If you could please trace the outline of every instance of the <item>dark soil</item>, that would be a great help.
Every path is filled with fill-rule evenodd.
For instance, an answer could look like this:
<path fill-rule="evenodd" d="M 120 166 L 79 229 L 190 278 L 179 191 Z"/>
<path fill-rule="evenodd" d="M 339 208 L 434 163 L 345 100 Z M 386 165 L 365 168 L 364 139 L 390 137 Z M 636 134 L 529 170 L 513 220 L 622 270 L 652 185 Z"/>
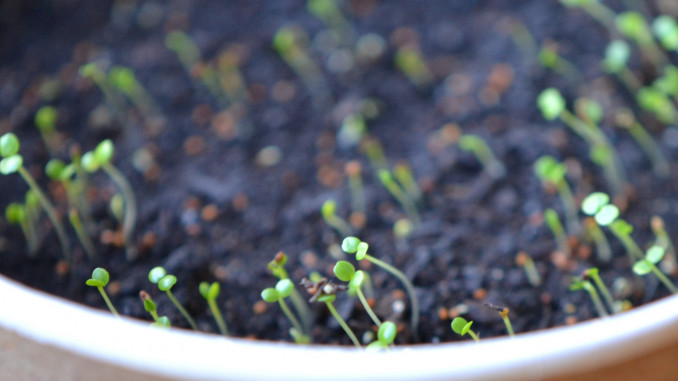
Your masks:
<path fill-rule="evenodd" d="M 587 145 L 560 122 L 546 123 L 534 103 L 544 88 L 555 85 L 571 101 L 578 96 L 593 97 L 606 106 L 605 132 L 618 149 L 630 184 L 624 217 L 635 226 L 634 237 L 643 248 L 654 239 L 648 223 L 654 214 L 663 217 L 670 235 L 678 231 L 677 175 L 675 164 L 668 179 L 653 177 L 649 161 L 627 133 L 612 127 L 613 111 L 621 106 L 634 107 L 633 99 L 613 77 L 603 75 L 599 64 L 609 37 L 606 30 L 582 12 L 564 9 L 557 0 L 338 1 L 355 37 L 374 32 L 386 41 L 384 53 L 370 62 L 358 62 L 346 72 L 334 72 L 326 63 L 342 56 L 322 46 L 323 23 L 307 12 L 305 1 L 122 1 L 34 0 L 0 2 L 0 132 L 14 131 L 20 137 L 26 165 L 50 193 L 61 212 L 68 210 L 62 187 L 47 180 L 41 170 L 50 157 L 34 124 L 34 114 L 43 104 L 57 107 L 62 160 L 77 146 L 90 151 L 104 138 L 111 138 L 117 147 L 114 162 L 132 182 L 140 209 L 134 239 L 140 257 L 127 262 L 124 247 L 105 241 L 119 226 L 106 206 L 117 188 L 103 173 L 95 175 L 89 195 L 96 224 L 92 229 L 100 259 L 90 262 L 72 234 L 75 262 L 69 267 L 64 261 L 55 233 L 44 217 L 41 251 L 29 259 L 21 230 L 0 220 L 0 272 L 31 286 L 96 307 L 106 308 L 97 292 L 83 284 L 97 265 L 110 271 L 112 301 L 123 314 L 149 320 L 137 293 L 146 289 L 178 328 L 186 322 L 147 278 L 148 269 L 161 264 L 179 280 L 173 291 L 207 332 L 217 330 L 197 287 L 201 281 L 218 281 L 223 289 L 218 301 L 233 336 L 287 341 L 289 324 L 278 307 L 260 302 L 260 290 L 276 284 L 266 265 L 281 250 L 289 256 L 288 270 L 296 283 L 313 271 L 329 277 L 342 238 L 321 219 L 320 206 L 329 198 L 337 199 L 339 216 L 349 217 L 351 198 L 344 166 L 351 159 L 362 163 L 367 203 L 367 224 L 355 234 L 370 244 L 371 254 L 401 268 L 414 283 L 421 302 L 420 343 L 456 340 L 449 321 L 457 313 L 472 321 L 482 338 L 506 334 L 500 316 L 485 303 L 509 307 L 516 332 L 527 332 L 597 317 L 587 294 L 567 290 L 572 277 L 595 265 L 608 285 L 625 278 L 632 289 L 624 296 L 635 306 L 668 294 L 653 277 L 633 277 L 623 247 L 610 235 L 615 254 L 611 263 L 601 263 L 583 238 L 572 256 L 559 262 L 554 238 L 540 218 L 547 207 L 563 212 L 556 194 L 544 189 L 531 168 L 536 159 L 547 153 L 569 163 L 569 181 L 579 199 L 594 190 L 609 191 L 599 168 L 590 163 Z M 380 114 L 368 122 L 369 135 L 381 143 L 390 166 L 408 162 L 425 195 L 419 209 L 423 223 L 406 239 L 395 239 L 392 224 L 404 215 L 400 206 L 381 184 L 361 148 L 340 145 L 337 138 L 342 120 L 368 98 L 376 100 Z M 183 30 L 201 47 L 204 64 L 215 66 L 218 56 L 232 47 L 248 89 L 240 106 L 231 107 L 211 94 L 200 80 L 186 72 L 175 54 L 163 46 L 169 30 Z M 77 73 L 81 65 L 94 61 L 104 68 L 118 64 L 130 67 L 161 109 L 159 115 L 142 111 L 129 102 L 114 109 L 97 86 Z M 313 41 L 308 51 L 320 69 L 329 97 L 310 91 L 270 44 L 276 31 L 285 24 L 299 26 Z M 579 80 L 567 79 L 543 68 L 512 41 L 508 25 L 517 21 L 527 26 L 538 43 L 556 41 L 560 54 L 582 71 Z M 441 139 L 441 129 L 450 123 L 484 138 L 509 170 L 505 179 L 491 180 L 474 156 Z M 377 315 L 396 321 L 403 329 L 397 342 L 410 344 L 412 335 L 407 326 L 409 311 L 394 314 L 393 302 L 406 300 L 398 280 L 371 266 Z M 429 85 L 415 86 L 394 64 L 395 51 L 404 44 L 418 45 L 435 78 Z M 350 343 L 324 307 L 315 303 L 315 343 Z M 340 294 L 336 305 L 359 335 L 371 328 L 369 318 L 354 300 Z M 648 120 L 647 124 L 669 160 L 677 156 L 676 130 Z M 1 179 L 0 206 L 23 200 L 26 187 L 17 174 Z M 544 282 L 533 288 L 514 258 L 520 250 L 532 255 Z M 278 163 L 262 166 L 261 153 L 266 146 L 281 154 Z M 633 69 L 649 81 L 652 73 L 646 62 L 634 58 Z M 150 164 L 139 163 L 142 154 L 151 158 Z"/>

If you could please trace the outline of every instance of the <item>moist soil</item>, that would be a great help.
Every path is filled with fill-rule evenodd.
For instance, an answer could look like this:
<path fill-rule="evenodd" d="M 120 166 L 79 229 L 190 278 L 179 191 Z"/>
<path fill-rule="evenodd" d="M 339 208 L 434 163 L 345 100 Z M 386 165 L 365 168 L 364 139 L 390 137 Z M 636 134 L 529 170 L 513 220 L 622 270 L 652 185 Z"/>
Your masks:
<path fill-rule="evenodd" d="M 564 8 L 555 0 L 506 1 L 476 0 L 412 2 L 338 1 L 347 25 L 343 40 L 333 43 L 327 25 L 309 13 L 304 1 L 33 1 L 0 3 L 0 132 L 14 131 L 21 139 L 25 165 L 49 194 L 63 217 L 68 209 L 63 187 L 46 179 L 42 168 L 51 157 L 33 122 L 38 108 L 49 104 L 58 110 L 58 158 L 69 161 L 69 152 L 90 150 L 107 137 L 116 144 L 114 163 L 127 177 L 135 190 L 139 213 L 132 242 L 139 255 L 130 261 L 119 241 L 119 225 L 107 206 L 117 187 L 103 172 L 91 176 L 86 196 L 92 208 L 91 232 L 99 259 L 88 259 L 69 225 L 75 260 L 67 264 L 48 219 L 41 217 L 41 250 L 31 259 L 19 227 L 0 220 L 0 272 L 30 286 L 98 308 L 106 308 L 97 291 L 84 285 L 96 265 L 111 272 L 110 298 L 122 314 L 150 321 L 137 294 L 148 291 L 177 328 L 188 325 L 146 276 L 152 267 L 162 265 L 179 279 L 173 291 L 206 332 L 217 329 L 197 286 L 202 280 L 222 284 L 218 303 L 233 336 L 287 341 L 289 325 L 277 305 L 261 302 L 260 291 L 276 282 L 266 266 L 280 250 L 290 257 L 286 267 L 295 283 L 313 272 L 330 277 L 333 263 L 341 257 L 341 235 L 325 223 L 319 211 L 326 199 L 337 200 L 337 215 L 347 220 L 351 212 L 351 194 L 344 166 L 353 160 L 361 164 L 366 203 L 365 226 L 353 226 L 354 234 L 370 244 L 370 254 L 402 269 L 413 283 L 421 303 L 420 343 L 460 340 L 450 329 L 450 320 L 459 314 L 472 321 L 481 338 L 506 334 L 499 314 L 487 304 L 509 308 L 515 331 L 524 332 L 564 325 L 598 317 L 586 292 L 568 290 L 572 277 L 593 266 L 600 268 L 603 280 L 618 296 L 636 306 L 668 294 L 653 277 L 633 277 L 625 251 L 611 235 L 613 261 L 601 262 L 585 237 L 571 237 L 572 255 L 561 254 L 541 215 L 546 208 L 563 209 L 556 193 L 537 180 L 532 165 L 541 155 L 552 155 L 568 164 L 568 180 L 578 200 L 594 190 L 610 192 L 600 170 L 589 158 L 588 145 L 561 123 L 545 121 L 534 102 L 540 92 L 551 85 L 560 89 L 571 105 L 577 96 L 593 97 L 605 106 L 604 131 L 617 149 L 629 182 L 625 196 L 616 198 L 624 218 L 636 227 L 633 236 L 643 248 L 654 240 L 649 223 L 652 215 L 662 216 L 670 235 L 678 230 L 675 165 L 666 179 L 654 177 L 649 161 L 626 131 L 613 127 L 613 110 L 634 106 L 633 98 L 614 78 L 603 74 L 599 64 L 610 35 L 583 12 Z M 368 105 L 367 138 L 381 143 L 389 166 L 409 164 L 424 195 L 418 205 L 421 222 L 406 239 L 394 236 L 393 224 L 405 216 L 402 208 L 380 183 L 363 147 L 343 138 L 342 120 Z M 360 263 L 372 275 L 374 307 L 379 316 L 397 322 L 401 330 L 396 343 L 415 343 L 408 323 L 410 307 L 400 282 L 383 270 Z M 118 92 L 108 99 L 94 82 L 79 75 L 79 67 L 93 61 L 104 70 L 116 65 L 129 66 L 155 103 L 155 108 L 139 107 Z M 308 35 L 307 53 L 319 70 L 296 73 L 271 45 L 274 34 L 282 26 L 294 26 Z M 538 45 L 549 43 L 578 70 L 567 78 L 539 65 L 534 50 L 519 48 L 508 33 L 519 25 L 527 27 Z M 231 100 L 213 95 L 198 76 L 230 56 L 243 77 L 245 91 Z M 509 171 L 500 179 L 489 177 L 476 157 L 454 144 L 457 131 L 482 136 Z M 188 70 L 164 44 L 167 32 L 182 29 L 201 49 L 202 60 Z M 430 80 L 415 85 L 393 61 L 402 46 L 418 48 L 430 69 Z M 351 344 L 324 306 L 314 303 L 314 343 Z M 340 293 L 335 305 L 359 336 L 374 327 L 355 299 Z M 669 160 L 676 158 L 676 132 L 648 118 L 645 123 Z M 1 178 L 0 205 L 22 201 L 27 188 L 17 174 Z M 534 287 L 514 259 L 521 250 L 532 257 L 543 282 Z M 384 47 L 367 56 L 350 55 L 360 37 L 369 34 Z M 654 79 L 650 64 L 634 57 L 631 68 L 646 81 Z"/>

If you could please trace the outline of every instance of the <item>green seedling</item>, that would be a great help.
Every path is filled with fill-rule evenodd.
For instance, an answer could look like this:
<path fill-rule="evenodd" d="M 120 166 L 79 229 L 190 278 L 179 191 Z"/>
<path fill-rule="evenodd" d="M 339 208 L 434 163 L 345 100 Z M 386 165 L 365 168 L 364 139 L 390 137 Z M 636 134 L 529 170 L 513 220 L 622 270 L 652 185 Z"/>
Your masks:
<path fill-rule="evenodd" d="M 666 254 L 661 264 L 661 269 L 668 274 L 673 274 L 678 267 L 675 248 L 672 241 L 665 228 L 664 220 L 659 216 L 653 216 L 650 221 L 650 225 L 652 230 L 655 235 L 655 244 L 665 249 L 666 250 Z"/>
<path fill-rule="evenodd" d="M 82 165 L 85 170 L 90 173 L 96 172 L 100 167 L 106 173 L 117 186 L 124 197 L 125 213 L 122 228 L 122 232 L 126 247 L 128 260 L 132 260 L 136 258 L 137 252 L 133 242 L 133 233 L 136 222 L 137 207 L 134 192 L 130 184 L 123 174 L 112 164 L 112 160 L 114 153 L 114 145 L 110 139 L 106 139 L 97 146 L 94 151 L 87 152 L 82 157 Z"/>
<path fill-rule="evenodd" d="M 287 64 L 303 82 L 313 99 L 315 107 L 320 107 L 329 103 L 331 97 L 325 80 L 320 70 L 307 52 L 308 37 L 302 29 L 295 27 L 283 27 L 276 32 L 273 41 L 273 46 Z"/>
<path fill-rule="evenodd" d="M 593 192 L 582 201 L 581 209 L 583 213 L 594 218 L 595 222 L 601 226 L 607 226 L 610 230 L 620 241 L 625 248 L 631 262 L 641 259 L 643 255 L 642 251 L 635 242 L 631 236 L 634 227 L 619 217 L 620 212 L 617 206 L 610 204 L 610 199 L 607 194 L 600 192 Z"/>
<path fill-rule="evenodd" d="M 621 303 L 616 303 L 611 293 L 602 280 L 599 274 L 599 269 L 594 267 L 586 270 L 582 273 L 582 279 L 591 279 L 599 291 L 606 303 L 609 309 L 613 313 L 620 312 Z"/>
<path fill-rule="evenodd" d="M 603 4 L 598 0 L 559 0 L 565 7 L 580 8 L 613 33 L 615 30 L 615 12 Z"/>
<path fill-rule="evenodd" d="M 422 200 L 422 193 L 420 188 L 415 179 L 410 165 L 403 161 L 395 165 L 393 170 L 393 174 L 396 179 L 400 184 L 410 198 L 416 202 Z"/>
<path fill-rule="evenodd" d="M 355 346 L 359 348 L 361 347 L 360 343 L 356 336 L 345 321 L 337 311 L 333 304 L 337 292 L 346 290 L 347 286 L 343 285 L 339 285 L 332 282 L 323 277 L 315 281 L 307 278 L 302 279 L 301 284 L 312 297 L 308 300 L 312 302 L 316 301 L 325 303 L 330 312 L 340 325 Z"/>
<path fill-rule="evenodd" d="M 495 305 L 491 303 L 486 303 L 485 306 L 498 312 L 504 323 L 508 334 L 512 337 L 515 336 L 515 333 L 511 322 L 509 316 L 510 311 L 508 307 L 503 307 Z"/>
<path fill-rule="evenodd" d="M 153 99 L 138 80 L 132 69 L 121 66 L 114 66 L 109 71 L 108 76 L 108 80 L 114 88 L 121 92 L 130 99 L 136 108 L 147 115 L 155 115 L 159 114 L 159 108 Z"/>
<path fill-rule="evenodd" d="M 417 47 L 409 46 L 404 46 L 399 48 L 395 55 L 395 64 L 398 69 L 405 74 L 411 83 L 417 86 L 422 87 L 427 86 L 433 82 L 434 77 L 420 51 Z"/>
<path fill-rule="evenodd" d="M 656 43 L 652 35 L 650 28 L 642 14 L 634 11 L 627 11 L 617 15 L 615 19 L 615 24 L 618 31 L 623 35 L 636 43 L 645 57 L 654 64 L 656 68 L 660 68 L 666 65 L 670 61 L 660 47 Z"/>
<path fill-rule="evenodd" d="M 57 110 L 51 106 L 43 106 L 36 112 L 35 119 L 35 124 L 39 131 L 49 153 L 53 157 L 57 155 L 59 151 L 59 137 L 56 128 L 56 123 L 58 115 Z"/>
<path fill-rule="evenodd" d="M 117 311 L 111 302 L 104 288 L 109 282 L 110 277 L 108 271 L 103 268 L 98 267 L 93 270 L 91 278 L 86 281 L 86 285 L 97 288 L 109 309 L 114 316 L 119 317 L 119 315 Z"/>
<path fill-rule="evenodd" d="M 392 173 L 386 169 L 382 169 L 378 171 L 378 176 L 381 183 L 398 202 L 404 210 L 406 214 L 415 226 L 419 226 L 421 222 L 417 208 L 413 200 L 395 180 Z"/>
<path fill-rule="evenodd" d="M 366 211 L 366 207 L 364 187 L 362 177 L 362 166 L 359 162 L 354 160 L 347 163 L 345 167 L 345 172 L 348 178 L 351 197 L 351 204 L 352 214 L 359 214 L 365 217 Z"/>
<path fill-rule="evenodd" d="M 592 283 L 588 280 L 582 279 L 578 277 L 573 277 L 573 280 L 569 287 L 570 291 L 584 290 L 588 293 L 593 303 L 596 310 L 600 317 L 605 317 L 609 316 L 604 306 L 596 289 Z"/>
<path fill-rule="evenodd" d="M 396 324 L 390 321 L 384 321 L 379 327 L 377 334 L 377 340 L 369 344 L 366 348 L 368 350 L 383 350 L 388 348 L 394 341 L 396 337 L 397 333 L 397 328 Z"/>
<path fill-rule="evenodd" d="M 320 19 L 331 32 L 331 35 L 337 39 L 340 45 L 346 45 L 350 42 L 352 31 L 350 25 L 344 17 L 338 5 L 336 0 L 307 0 L 307 8 L 311 14 Z"/>
<path fill-rule="evenodd" d="M 114 88 L 108 79 L 106 72 L 93 62 L 82 65 L 79 71 L 81 76 L 87 78 L 95 84 L 103 94 L 107 105 L 113 112 L 113 113 L 120 123 L 125 124 L 126 120 L 124 113 L 127 109 L 125 101 L 121 94 L 117 91 Z"/>
<path fill-rule="evenodd" d="M 464 134 L 459 138 L 458 143 L 460 149 L 473 153 L 482 164 L 485 171 L 492 179 L 499 179 L 505 176 L 506 172 L 506 169 L 504 165 L 496 156 L 492 151 L 487 143 L 479 136 L 468 134 Z"/>
<path fill-rule="evenodd" d="M 612 251 L 610 247 L 609 243 L 604 233 L 601 228 L 592 217 L 588 217 L 585 221 L 584 225 L 586 234 L 595 244 L 598 257 L 602 262 L 610 262 L 612 255 Z"/>
<path fill-rule="evenodd" d="M 625 176 L 622 169 L 619 165 L 620 161 L 613 147 L 596 122 L 597 114 L 602 115 L 602 111 L 598 112 L 600 106 L 593 102 L 588 100 L 581 103 L 580 109 L 587 120 L 582 120 L 570 112 L 566 107 L 565 100 L 556 88 L 548 88 L 539 95 L 537 103 L 545 119 L 550 120 L 560 119 L 574 132 L 589 144 L 591 160 L 603 169 L 603 173 L 614 194 L 623 194 L 625 180 Z"/>
<path fill-rule="evenodd" d="M 577 234 L 582 230 L 577 216 L 577 209 L 574 197 L 570 187 L 567 182 L 565 177 L 567 173 L 567 166 L 563 163 L 558 162 L 554 157 L 546 155 L 541 157 L 534 163 L 534 172 L 541 181 L 543 185 L 547 185 L 555 187 L 563 204 L 568 230 L 572 234 Z"/>
<path fill-rule="evenodd" d="M 678 67 L 672 65 L 668 65 L 663 68 L 663 72 L 662 76 L 656 79 L 652 84 L 652 88 L 660 91 L 667 96 L 673 97 L 674 101 L 678 101 L 678 80 Z"/>
<path fill-rule="evenodd" d="M 75 231 L 77 236 L 90 260 L 96 260 L 98 256 L 95 248 L 93 243 L 87 233 L 81 218 L 78 212 L 74 207 L 69 212 L 68 217 L 71 224 Z"/>
<path fill-rule="evenodd" d="M 642 87 L 636 94 L 636 98 L 637 102 L 641 108 L 653 114 L 657 120 L 665 124 L 673 124 L 678 118 L 678 113 L 671 100 L 662 90 L 654 87 Z"/>
<path fill-rule="evenodd" d="M 516 256 L 515 261 L 518 266 L 523 267 L 524 270 L 529 283 L 534 287 L 538 287 L 542 281 L 541 276 L 532 258 L 525 252 L 521 250 Z"/>
<path fill-rule="evenodd" d="M 220 287 L 219 283 L 215 282 L 210 284 L 206 282 L 201 282 L 199 286 L 199 291 L 201 295 L 207 301 L 209 308 L 212 313 L 221 334 L 225 336 L 229 335 L 227 327 L 220 310 L 217 304 L 217 298 L 220 292 Z"/>
<path fill-rule="evenodd" d="M 652 272 L 669 291 L 674 294 L 678 293 L 678 291 L 670 280 L 656 265 L 658 263 L 662 260 L 666 252 L 665 248 L 658 245 L 652 245 L 646 252 L 644 258 L 641 259 L 634 263 L 632 268 L 634 273 L 640 276 L 646 275 Z"/>
<path fill-rule="evenodd" d="M 627 130 L 643 151 L 651 162 L 653 170 L 656 176 L 666 178 L 670 173 L 670 165 L 662 153 L 659 146 L 652 137 L 636 118 L 631 110 L 625 108 L 617 111 L 616 116 L 616 125 Z"/>
<path fill-rule="evenodd" d="M 395 237 L 401 240 L 405 239 L 411 235 L 415 228 L 413 224 L 409 219 L 405 218 L 400 218 L 394 223 L 393 228 L 393 232 Z"/>
<path fill-rule="evenodd" d="M 572 82 L 579 82 L 582 76 L 575 65 L 561 57 L 558 53 L 555 47 L 550 44 L 544 44 L 540 50 L 538 55 L 539 63 L 546 68 L 551 70 Z"/>
<path fill-rule="evenodd" d="M 34 224 L 29 219 L 26 212 L 26 205 L 19 203 L 11 203 L 6 208 L 5 213 L 5 217 L 8 223 L 19 225 L 26 239 L 29 255 L 34 258 L 39 248 L 39 242 Z"/>
<path fill-rule="evenodd" d="M 640 79 L 628 68 L 627 64 L 631 55 L 631 49 L 628 44 L 624 40 L 618 39 L 610 42 L 606 48 L 604 59 L 602 63 L 603 68 L 607 73 L 616 75 L 630 93 L 635 94 L 642 86 Z"/>
<path fill-rule="evenodd" d="M 520 49 L 524 57 L 532 63 L 535 57 L 537 57 L 537 44 L 534 37 L 525 24 L 520 21 L 516 18 L 510 18 L 508 22 L 507 27 L 510 36 L 515 45 Z"/>
<path fill-rule="evenodd" d="M 55 229 L 60 242 L 62 251 L 67 261 L 70 262 L 72 258 L 69 239 L 54 207 L 47 197 L 43 192 L 33 177 L 23 166 L 23 157 L 19 154 L 20 142 L 16 135 L 10 132 L 5 134 L 0 137 L 0 154 L 3 158 L 0 162 L 0 173 L 4 175 L 9 175 L 13 173 L 18 173 L 28 185 L 35 196 L 42 206 Z"/>
<path fill-rule="evenodd" d="M 568 239 L 559 217 L 556 211 L 550 208 L 549 208 L 544 211 L 544 219 L 547 225 L 556 239 L 557 245 L 560 251 L 565 254 L 569 256 L 571 255 L 571 251 L 568 243 Z"/>
<path fill-rule="evenodd" d="M 278 302 L 281 309 L 293 326 L 289 332 L 297 344 L 306 344 L 310 343 L 310 338 L 305 332 L 301 324 L 297 318 L 292 312 L 285 301 L 285 298 L 289 297 L 295 289 L 294 285 L 290 279 L 285 278 L 278 281 L 276 284 L 275 288 L 266 288 L 261 293 L 261 297 L 265 302 L 270 303 Z"/>
<path fill-rule="evenodd" d="M 451 329 L 456 333 L 461 336 L 468 334 L 477 342 L 479 342 L 479 337 L 471 328 L 473 321 L 468 321 L 461 317 L 455 317 L 451 323 Z"/>
<path fill-rule="evenodd" d="M 669 51 L 678 51 L 678 24 L 674 18 L 668 15 L 659 15 L 652 23 L 652 31 L 664 48 Z"/>
<path fill-rule="evenodd" d="M 362 150 L 366 155 L 372 167 L 377 170 L 388 169 L 388 161 L 384 153 L 381 145 L 377 139 L 371 137 L 367 137 L 362 140 Z"/>
<path fill-rule="evenodd" d="M 363 115 L 355 111 L 344 118 L 337 132 L 337 143 L 343 148 L 351 148 L 357 146 L 367 134 L 367 124 Z"/>
<path fill-rule="evenodd" d="M 356 254 L 356 260 L 360 261 L 364 259 L 380 267 L 400 280 L 403 284 L 408 295 L 411 305 L 411 317 L 410 322 L 412 333 L 416 340 L 418 336 L 419 310 L 418 300 L 413 286 L 405 274 L 396 268 L 383 261 L 368 254 L 367 252 L 369 245 L 356 237 L 346 237 L 342 242 L 341 247 L 344 252 L 351 254 Z"/>
<path fill-rule="evenodd" d="M 151 283 L 157 284 L 160 291 L 165 292 L 171 301 L 189 324 L 193 330 L 198 330 L 196 323 L 187 311 L 174 296 L 171 290 L 178 280 L 174 275 L 167 274 L 165 268 L 158 266 L 150 270 L 148 278 Z"/>
<path fill-rule="evenodd" d="M 382 322 L 376 315 L 370 306 L 361 288 L 365 280 L 365 273 L 360 270 L 356 271 L 354 266 L 350 263 L 346 261 L 340 260 L 334 266 L 333 271 L 336 277 L 340 280 L 348 283 L 349 290 L 354 291 L 357 295 L 366 312 L 377 326 L 381 326 Z"/>
<path fill-rule="evenodd" d="M 155 327 L 170 328 L 171 324 L 170 319 L 166 316 L 159 316 L 157 312 L 157 307 L 155 303 L 147 292 L 142 290 L 139 295 L 144 305 L 144 309 L 150 314 L 154 321 L 151 325 Z"/>
<path fill-rule="evenodd" d="M 312 314 L 308 305 L 296 288 L 293 288 L 290 298 L 298 316 L 300 316 L 304 329 L 304 333 L 309 337 L 312 330 L 313 322 Z M 268 262 L 268 268 L 274 276 L 281 280 L 290 278 L 284 266 L 287 262 L 287 256 L 282 252 L 278 252 L 272 261 Z"/>
<path fill-rule="evenodd" d="M 352 229 L 348 222 L 342 218 L 336 215 L 336 203 L 333 199 L 329 199 L 322 204 L 321 210 L 321 214 L 324 220 L 327 224 L 333 228 L 342 236 L 351 235 Z"/>

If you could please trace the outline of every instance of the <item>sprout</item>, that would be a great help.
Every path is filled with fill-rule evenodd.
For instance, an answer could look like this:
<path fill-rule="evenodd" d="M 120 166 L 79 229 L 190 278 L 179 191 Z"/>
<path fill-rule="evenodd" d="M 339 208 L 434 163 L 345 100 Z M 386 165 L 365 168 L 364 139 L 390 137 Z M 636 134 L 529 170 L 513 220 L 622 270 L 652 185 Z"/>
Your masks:
<path fill-rule="evenodd" d="M 415 204 L 410 195 L 407 194 L 403 189 L 395 180 L 391 172 L 386 169 L 380 169 L 378 172 L 379 179 L 382 184 L 404 209 L 409 219 L 417 226 L 421 224 L 421 220 Z"/>
<path fill-rule="evenodd" d="M 361 346 L 356 336 L 345 321 L 337 311 L 333 304 L 333 303 L 336 298 L 335 294 L 339 291 L 346 290 L 347 286 L 338 285 L 329 281 L 326 278 L 322 277 L 317 280 L 310 280 L 307 278 L 302 279 L 301 284 L 311 296 L 310 300 L 311 302 L 315 301 L 325 303 L 330 312 L 356 347 L 360 348 Z"/>
<path fill-rule="evenodd" d="M 594 283 L 602 295 L 610 311 L 613 313 L 619 312 L 618 305 L 614 300 L 610 292 L 600 277 L 598 268 L 590 268 L 584 271 L 582 275 L 582 279 L 591 279 Z"/>
<path fill-rule="evenodd" d="M 562 113 L 565 109 L 565 101 L 558 90 L 554 88 L 548 88 L 542 92 L 538 98 L 537 103 L 545 119 L 550 120 L 554 120 L 558 118 Z"/>
<path fill-rule="evenodd" d="M 656 265 L 658 263 L 662 260 L 666 252 L 665 248 L 658 245 L 652 245 L 646 252 L 644 258 L 641 259 L 634 263 L 633 268 L 632 267 L 634 273 L 641 276 L 648 274 L 652 272 L 662 283 L 668 289 L 674 294 L 678 293 L 678 291 L 674 285 L 670 280 Z"/>
<path fill-rule="evenodd" d="M 451 323 L 451 328 L 453 331 L 461 336 L 468 334 L 477 342 L 479 341 L 479 337 L 471 328 L 473 321 L 468 322 L 467 320 L 461 317 L 455 317 Z"/>
<path fill-rule="evenodd" d="M 578 278 L 580 277 L 573 277 L 573 280 L 569 288 L 569 289 L 573 291 L 580 290 L 585 290 L 589 295 L 599 316 L 603 317 L 607 317 L 608 315 L 595 287 L 593 285 L 589 280 Z"/>
<path fill-rule="evenodd" d="M 86 281 L 86 285 L 97 288 L 109 309 L 116 318 L 120 316 L 108 297 L 104 289 L 109 282 L 110 277 L 108 271 L 103 268 L 98 267 L 93 270 L 91 278 Z"/>
<path fill-rule="evenodd" d="M 147 292 L 142 290 L 139 294 L 140 298 L 144 305 L 144 309 L 151 315 L 154 320 L 152 326 L 164 328 L 169 328 L 171 325 L 169 318 L 166 316 L 158 316 L 156 303 L 155 303 Z"/>
<path fill-rule="evenodd" d="M 387 349 L 389 345 L 391 345 L 395 339 L 397 334 L 397 328 L 396 324 L 390 321 L 384 321 L 379 327 L 377 334 L 377 340 L 369 344 L 366 348 L 368 350 L 380 350 Z"/>
<path fill-rule="evenodd" d="M 275 288 L 267 288 L 261 291 L 261 298 L 268 303 L 273 303 L 277 302 L 285 315 L 292 324 L 294 328 L 290 329 L 290 334 L 294 339 L 297 344 L 306 344 L 310 343 L 310 337 L 305 332 L 297 317 L 292 313 L 284 299 L 288 297 L 296 290 L 291 280 L 284 278 L 286 279 L 281 279 L 276 283 Z"/>
<path fill-rule="evenodd" d="M 613 40 L 607 45 L 605 52 L 605 57 L 603 63 L 604 69 L 609 73 L 619 73 L 625 69 L 631 53 L 629 45 L 623 40 Z"/>
<path fill-rule="evenodd" d="M 298 316 L 300 316 L 302 321 L 304 330 L 298 334 L 304 334 L 308 336 L 312 330 L 313 320 L 312 314 L 308 305 L 296 288 L 293 288 L 290 298 Z M 268 267 L 272 274 L 279 279 L 289 279 L 288 274 L 284 267 L 287 262 L 287 257 L 284 252 L 278 252 L 272 261 L 268 262 Z"/>
<path fill-rule="evenodd" d="M 496 156 L 485 141 L 477 135 L 465 134 L 459 138 L 458 143 L 459 146 L 462 150 L 472 152 L 482 164 L 485 171 L 492 179 L 501 179 L 506 173 L 506 169 L 504 165 Z"/>
<path fill-rule="evenodd" d="M 674 51 L 678 50 L 678 25 L 673 17 L 666 15 L 661 15 L 655 19 L 652 24 L 652 30 L 665 49 Z"/>
<path fill-rule="evenodd" d="M 564 207 L 568 230 L 572 234 L 576 234 L 582 230 L 578 220 L 576 204 L 573 194 L 565 178 L 567 171 L 567 167 L 564 163 L 560 163 L 552 156 L 545 155 L 540 157 L 534 164 L 534 169 L 535 173 L 540 179 L 544 185 L 549 184 L 553 185 L 556 189 L 562 202 Z"/>
<path fill-rule="evenodd" d="M 199 286 L 199 291 L 201 295 L 205 298 L 208 304 L 209 308 L 213 315 L 219 329 L 222 335 L 227 336 L 228 332 L 227 327 L 224 320 L 219 308 L 218 308 L 216 300 L 220 292 L 220 287 L 219 283 L 215 282 L 210 284 L 206 282 L 201 282 Z"/>
<path fill-rule="evenodd" d="M 352 231 L 351 226 L 345 220 L 340 217 L 336 215 L 336 202 L 331 199 L 325 201 L 321 207 L 321 214 L 325 222 L 330 226 L 336 230 L 339 234 L 343 236 L 350 235 Z"/>
<path fill-rule="evenodd" d="M 380 319 L 376 315 L 369 304 L 361 288 L 365 279 L 365 274 L 362 270 L 356 271 L 353 265 L 346 261 L 340 260 L 334 266 L 333 271 L 336 277 L 340 280 L 348 283 L 349 290 L 355 292 L 358 296 L 359 300 L 374 323 L 378 326 L 382 324 Z"/>
<path fill-rule="evenodd" d="M 150 282 L 158 285 L 158 287 L 161 291 L 165 292 L 171 301 L 189 324 L 193 330 L 198 330 L 196 323 L 190 315 L 174 296 L 171 290 L 178 280 L 174 275 L 167 274 L 165 269 L 159 265 L 150 270 L 148 277 Z"/>

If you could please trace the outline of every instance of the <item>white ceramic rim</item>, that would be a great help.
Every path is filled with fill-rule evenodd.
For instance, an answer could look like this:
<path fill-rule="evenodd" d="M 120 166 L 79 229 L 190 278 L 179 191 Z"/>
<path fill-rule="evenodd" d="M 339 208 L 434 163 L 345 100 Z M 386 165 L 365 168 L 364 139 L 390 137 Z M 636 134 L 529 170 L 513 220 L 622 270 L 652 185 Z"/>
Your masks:
<path fill-rule="evenodd" d="M 0 326 L 36 342 L 55 346 L 85 357 L 148 374 L 184 379 L 217 380 L 229 379 L 248 380 L 385 380 L 402 379 L 425 380 L 534 379 L 602 367 L 664 346 L 678 339 L 678 296 L 670 297 L 613 317 L 585 322 L 572 326 L 519 335 L 514 338 L 485 339 L 478 344 L 473 342 L 397 347 L 389 352 L 373 353 L 349 348 L 315 345 L 307 346 L 233 339 L 181 330 L 163 330 L 148 327 L 148 323 L 126 318 L 116 319 L 112 315 L 37 291 L 0 276 L 0 299 L 3 303 L 0 315 Z"/>

